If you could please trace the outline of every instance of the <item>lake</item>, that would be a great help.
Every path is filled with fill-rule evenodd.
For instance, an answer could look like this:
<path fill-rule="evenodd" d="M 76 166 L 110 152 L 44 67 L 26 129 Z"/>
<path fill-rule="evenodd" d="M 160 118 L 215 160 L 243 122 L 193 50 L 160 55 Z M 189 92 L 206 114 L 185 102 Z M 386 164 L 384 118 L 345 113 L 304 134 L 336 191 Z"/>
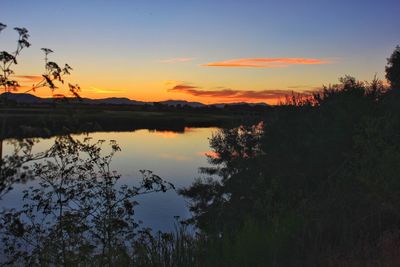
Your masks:
<path fill-rule="evenodd" d="M 209 139 L 213 133 L 218 131 L 218 128 L 186 128 L 183 132 L 148 130 L 138 130 L 131 132 L 99 132 L 87 134 L 72 135 L 76 138 L 83 139 L 90 136 L 94 141 L 101 140 L 115 140 L 122 149 L 113 159 L 111 167 L 121 175 L 120 184 L 132 185 L 141 179 L 139 170 L 150 170 L 165 180 L 174 184 L 176 188 L 189 186 L 196 178 L 205 176 L 198 172 L 198 168 L 209 166 L 205 153 L 210 152 Z M 150 227 L 154 230 L 169 231 L 173 229 L 174 223 L 174 216 L 178 216 L 182 219 L 190 217 L 186 201 L 174 191 L 163 193 L 156 193 L 136 198 L 140 204 L 136 209 L 136 220 L 144 221 L 142 226 Z M 22 207 L 22 191 L 29 186 L 35 186 L 36 181 L 31 181 L 25 184 L 17 184 L 12 191 L 8 192 L 0 202 L 0 208 Z M 47 149 L 54 143 L 54 138 L 39 139 L 39 143 L 35 145 L 34 151 L 39 152 Z M 4 141 L 3 154 L 5 155 L 11 152 L 12 146 L 9 141 Z M 109 150 L 105 149 L 105 154 Z"/>

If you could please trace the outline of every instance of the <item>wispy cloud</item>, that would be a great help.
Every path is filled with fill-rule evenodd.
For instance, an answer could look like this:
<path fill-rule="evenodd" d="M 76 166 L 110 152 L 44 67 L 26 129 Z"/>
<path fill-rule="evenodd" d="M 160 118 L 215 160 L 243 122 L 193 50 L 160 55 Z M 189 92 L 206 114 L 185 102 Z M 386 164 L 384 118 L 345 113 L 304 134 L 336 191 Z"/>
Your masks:
<path fill-rule="evenodd" d="M 189 62 L 195 60 L 195 58 L 185 57 L 182 57 L 178 58 L 173 58 L 161 60 L 160 62 L 165 63 L 180 63 Z"/>
<path fill-rule="evenodd" d="M 83 90 L 86 92 L 101 94 L 107 94 L 120 93 L 124 92 L 123 90 L 113 89 L 107 89 L 95 87 L 90 87 Z"/>
<path fill-rule="evenodd" d="M 163 138 L 174 138 L 178 137 L 178 133 L 177 132 L 169 131 L 151 131 L 152 134 L 159 136 Z"/>
<path fill-rule="evenodd" d="M 168 90 L 170 92 L 176 92 L 188 94 L 193 96 L 223 98 L 235 100 L 242 100 L 246 99 L 251 100 L 273 100 L 282 98 L 288 95 L 292 94 L 293 90 L 247 90 L 238 90 L 230 89 L 206 90 L 200 88 L 192 85 L 179 84 Z"/>
<path fill-rule="evenodd" d="M 43 76 L 39 75 L 19 75 L 15 77 L 19 82 L 26 83 L 37 83 L 43 80 Z"/>
<path fill-rule="evenodd" d="M 43 76 L 39 75 L 17 75 L 16 74 L 15 79 L 19 84 L 21 86 L 19 86 L 15 89 L 19 92 L 23 92 L 30 91 L 34 92 L 36 91 L 31 89 L 42 81 L 43 81 Z"/>
<path fill-rule="evenodd" d="M 221 157 L 220 156 L 217 152 L 209 150 L 210 151 L 200 152 L 195 153 L 200 156 L 204 156 L 216 159 L 217 158 Z"/>
<path fill-rule="evenodd" d="M 183 81 L 172 80 L 168 80 L 164 82 L 164 85 L 168 87 L 176 85 L 183 83 L 185 82 Z"/>
<path fill-rule="evenodd" d="M 302 90 L 302 92 L 315 92 L 317 90 L 321 89 L 321 86 L 303 85 L 294 85 L 292 86 L 288 86 L 288 89 L 292 89 L 296 90 L 301 89 L 305 89 L 307 90 Z"/>
<path fill-rule="evenodd" d="M 285 68 L 291 65 L 309 65 L 324 64 L 328 64 L 332 62 L 324 59 L 302 58 L 243 58 L 241 59 L 235 59 L 217 62 L 212 62 L 201 65 L 207 67 L 236 67 L 259 68 Z"/>

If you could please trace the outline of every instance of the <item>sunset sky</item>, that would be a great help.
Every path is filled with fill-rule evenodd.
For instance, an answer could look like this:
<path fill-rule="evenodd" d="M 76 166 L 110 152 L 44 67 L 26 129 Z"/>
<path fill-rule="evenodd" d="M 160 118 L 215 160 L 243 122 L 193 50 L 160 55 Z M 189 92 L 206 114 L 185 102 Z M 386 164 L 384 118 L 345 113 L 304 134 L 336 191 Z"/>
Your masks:
<path fill-rule="evenodd" d="M 92 98 L 121 97 L 145 101 L 157 101 L 171 99 L 181 99 L 206 103 L 247 101 L 272 103 L 285 92 L 311 90 L 337 82 L 339 77 L 348 74 L 362 80 L 371 80 L 375 74 L 383 79 L 386 59 L 400 42 L 400 0 L 291 0 L 240 1 L 236 0 L 196 0 L 86 1 L 28 1 L 2 0 L 0 21 L 9 27 L 0 34 L 0 50 L 11 51 L 17 36 L 12 27 L 26 27 L 30 32 L 32 46 L 22 52 L 16 72 L 24 85 L 30 85 L 43 70 L 43 55 L 39 48 L 46 47 L 55 50 L 50 59 L 60 64 L 67 63 L 75 69 L 67 81 L 80 84 L 83 96 Z M 42 96 L 51 96 L 50 90 L 43 88 L 35 94 Z"/>

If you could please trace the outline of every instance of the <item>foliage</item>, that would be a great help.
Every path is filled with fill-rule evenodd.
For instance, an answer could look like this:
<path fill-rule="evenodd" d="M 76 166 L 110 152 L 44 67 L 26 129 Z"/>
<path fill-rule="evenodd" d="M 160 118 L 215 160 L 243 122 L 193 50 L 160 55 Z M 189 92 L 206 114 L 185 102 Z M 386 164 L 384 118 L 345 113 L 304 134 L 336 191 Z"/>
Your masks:
<path fill-rule="evenodd" d="M 17 57 L 21 52 L 25 48 L 29 47 L 31 45 L 28 41 L 29 36 L 27 28 L 21 28 L 15 27 L 14 29 L 18 34 L 17 46 L 14 52 L 10 53 L 6 51 L 0 51 L 0 69 L 2 73 L 0 76 L 0 86 L 4 88 L 5 92 L 9 92 L 11 90 L 15 90 L 19 86 L 18 81 L 14 80 L 9 77 L 14 74 L 14 71 L 10 68 L 17 63 Z M 0 23 L 0 32 L 7 27 L 4 23 Z"/>
<path fill-rule="evenodd" d="M 29 140 L 15 141 L 15 149 L 12 154 L 2 158 L 2 144 L 0 148 L 0 197 L 12 189 L 13 183 L 24 182 L 31 178 L 30 171 L 23 165 L 31 161 L 38 160 L 46 156 L 46 152 L 38 154 L 32 154 L 32 147 L 35 141 Z M 13 70 L 13 67 L 18 63 L 17 59 L 23 49 L 31 46 L 29 39 L 29 33 L 27 29 L 15 27 L 14 30 L 18 33 L 18 37 L 16 49 L 12 52 L 0 51 L 0 87 L 4 87 L 4 92 L 8 93 L 12 91 L 16 91 L 20 86 Z M 50 88 L 53 92 L 57 87 L 56 82 L 64 83 L 63 77 L 70 74 L 72 68 L 67 64 L 62 68 L 56 63 L 48 60 L 48 54 L 54 52 L 50 49 L 46 48 L 41 48 L 45 55 L 45 72 L 42 76 L 42 80 L 30 88 L 27 92 L 34 91 L 39 88 L 44 87 Z M 0 128 L 0 142 L 2 142 L 10 127 L 7 122 L 8 114 L 6 109 Z M 80 86 L 69 84 L 69 91 L 75 97 L 79 97 Z M 8 103 L 7 94 L 0 96 L 0 102 Z M 8 26 L 0 22 L 0 33 Z"/>
<path fill-rule="evenodd" d="M 215 166 L 202 170 L 211 175 L 208 179 L 198 180 L 191 186 L 179 192 L 190 200 L 190 208 L 193 213 L 192 221 L 208 239 L 206 255 L 210 255 L 208 266 L 329 266 L 335 257 L 350 256 L 359 257 L 363 263 L 381 258 L 378 246 L 379 240 L 389 232 L 397 231 L 400 222 L 398 193 L 400 189 L 398 163 L 400 159 L 399 133 L 398 96 L 384 87 L 382 82 L 375 78 L 370 82 L 361 82 L 350 76 L 340 78 L 340 84 L 326 87 L 306 100 L 297 99 L 275 108 L 264 121 L 265 125 L 255 132 L 258 127 L 242 127 L 222 131 L 211 139 L 210 144 L 214 151 L 209 162 Z M 365 253 L 365 244 L 377 253 Z"/>
<path fill-rule="evenodd" d="M 154 234 L 148 229 L 144 229 L 140 231 L 137 239 L 134 244 L 135 248 L 134 261 L 134 266 L 159 267 L 171 267 L 202 266 L 202 260 L 199 256 L 204 246 L 204 240 L 199 236 L 193 236 L 188 229 L 186 224 L 178 221 L 175 227 L 175 232 L 167 233 L 158 232 Z"/>
<path fill-rule="evenodd" d="M 135 200 L 135 196 L 157 192 L 164 192 L 173 188 L 172 184 L 166 182 L 156 175 L 149 171 L 142 170 L 143 180 L 136 186 L 116 186 L 120 176 L 109 168 L 113 154 L 121 150 L 115 142 L 110 143 L 111 153 L 105 156 L 101 154 L 103 140 L 93 144 L 86 138 L 82 143 L 67 136 L 58 138 L 52 148 L 47 151 L 45 160 L 35 161 L 31 167 L 32 174 L 38 182 L 38 186 L 25 190 L 23 195 L 24 207 L 19 210 L 2 210 L 0 226 L 4 252 L 7 259 L 4 263 L 11 265 L 40 266 L 54 265 L 59 266 L 75 266 L 79 264 L 94 266 L 104 266 L 127 265 L 131 263 L 133 258 L 135 240 L 138 233 L 138 224 L 134 219 L 134 208 L 138 204 Z"/>
<path fill-rule="evenodd" d="M 387 60 L 387 65 L 385 69 L 386 71 L 386 77 L 390 84 L 393 89 L 400 89 L 400 46 L 396 46 L 395 50 L 393 52 L 389 58 Z"/>
<path fill-rule="evenodd" d="M 207 229 L 217 235 L 221 230 L 214 226 L 224 224 L 223 222 L 230 223 L 231 219 L 240 217 L 244 215 L 241 211 L 246 209 L 243 199 L 251 199 L 251 190 L 242 190 L 247 187 L 237 186 L 237 183 L 250 183 L 242 177 L 253 177 L 253 170 L 254 160 L 256 156 L 262 154 L 260 146 L 260 141 L 263 131 L 263 122 L 257 125 L 248 127 L 242 126 L 232 129 L 224 129 L 212 137 L 210 141 L 210 146 L 215 150 L 213 154 L 208 156 L 208 161 L 217 167 L 202 168 L 201 171 L 207 174 L 220 176 L 221 179 L 217 180 L 208 179 L 206 180 L 198 180 L 189 188 L 180 190 L 180 194 L 195 200 L 190 208 L 194 215 L 193 219 L 197 222 L 197 226 L 203 229 Z M 234 205 L 240 205 L 235 208 L 235 211 L 231 210 Z"/>
<path fill-rule="evenodd" d="M 14 151 L 9 155 L 7 155 L 0 159 L 0 201 L 4 194 L 13 189 L 13 184 L 24 182 L 30 179 L 32 175 L 30 169 L 23 165 L 42 158 L 46 153 L 40 153 L 36 154 L 32 153 L 32 148 L 35 142 L 35 139 L 27 139 L 23 141 L 13 141 Z"/>
<path fill-rule="evenodd" d="M 29 41 L 29 34 L 27 29 L 15 27 L 14 30 L 18 33 L 17 48 L 12 52 L 0 51 L 0 71 L 2 72 L 0 75 L 0 87 L 3 87 L 5 92 L 17 91 L 20 85 L 13 69 L 12 70 L 13 65 L 17 65 L 18 63 L 17 59 L 21 52 L 24 48 L 28 48 L 32 45 Z M 35 91 L 39 88 L 43 87 L 47 87 L 53 91 L 59 87 L 55 84 L 58 82 L 64 85 L 64 76 L 70 75 L 72 69 L 67 63 L 62 68 L 55 62 L 48 60 L 48 55 L 54 52 L 48 48 L 41 48 L 45 55 L 45 72 L 42 76 L 42 80 L 35 84 L 28 90 L 25 92 Z M 69 92 L 75 97 L 79 97 L 79 93 L 80 89 L 79 85 L 69 83 L 68 86 Z M 0 22 L 0 32 L 8 26 Z M 57 97 L 65 97 L 61 94 L 56 94 Z"/>

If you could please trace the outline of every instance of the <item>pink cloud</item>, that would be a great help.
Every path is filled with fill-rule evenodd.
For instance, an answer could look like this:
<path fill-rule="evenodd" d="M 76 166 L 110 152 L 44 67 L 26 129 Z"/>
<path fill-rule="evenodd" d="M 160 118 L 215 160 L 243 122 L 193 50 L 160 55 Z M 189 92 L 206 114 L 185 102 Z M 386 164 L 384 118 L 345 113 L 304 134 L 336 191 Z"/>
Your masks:
<path fill-rule="evenodd" d="M 39 75 L 17 75 L 19 76 L 15 76 L 17 80 L 23 83 L 34 82 L 32 83 L 37 83 L 43 80 L 43 76 Z"/>
<path fill-rule="evenodd" d="M 162 63 L 181 63 L 193 61 L 196 58 L 187 58 L 184 57 L 180 58 L 173 58 L 161 60 Z"/>
<path fill-rule="evenodd" d="M 152 131 L 152 133 L 159 136 L 163 138 L 174 138 L 178 137 L 178 133 L 177 132 L 169 131 Z"/>
<path fill-rule="evenodd" d="M 262 90 L 258 91 L 254 90 L 241 90 L 227 89 L 209 90 L 205 90 L 195 86 L 182 84 L 179 84 L 172 88 L 167 90 L 170 92 L 176 92 L 188 94 L 193 96 L 206 97 L 226 98 L 231 99 L 237 99 L 241 100 L 245 99 L 254 100 L 271 100 L 283 98 L 288 95 L 291 95 L 293 92 L 293 90 Z"/>
<path fill-rule="evenodd" d="M 324 59 L 302 58 L 243 58 L 241 59 L 234 59 L 225 61 L 217 62 L 212 62 L 204 64 L 201 66 L 210 67 L 239 67 L 260 68 L 283 68 L 287 67 L 291 65 L 309 65 L 324 64 L 328 64 L 332 62 Z"/>
<path fill-rule="evenodd" d="M 209 150 L 211 151 L 199 152 L 195 153 L 200 156 L 205 156 L 210 158 L 214 158 L 215 159 L 220 157 L 220 155 L 216 152 Z"/>

